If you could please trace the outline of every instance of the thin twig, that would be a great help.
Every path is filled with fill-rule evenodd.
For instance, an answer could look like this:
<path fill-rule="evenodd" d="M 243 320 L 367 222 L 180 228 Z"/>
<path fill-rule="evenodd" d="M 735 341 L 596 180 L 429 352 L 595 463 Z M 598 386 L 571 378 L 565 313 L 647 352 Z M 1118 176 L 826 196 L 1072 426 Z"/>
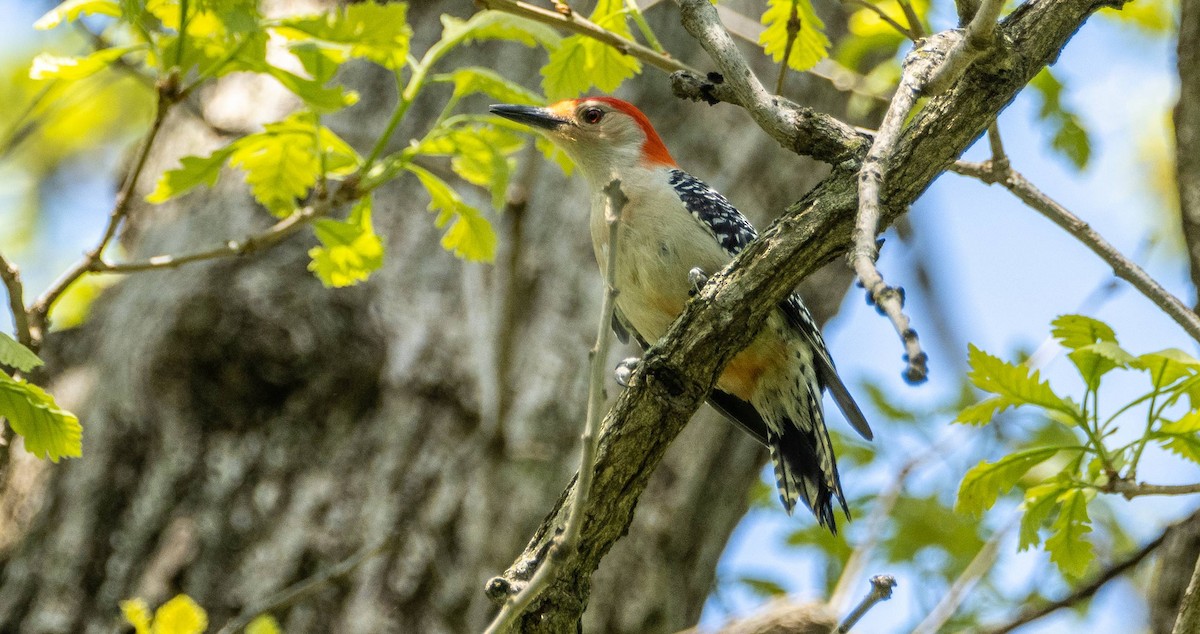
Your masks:
<path fill-rule="evenodd" d="M 484 634 L 500 634 L 508 631 L 558 572 L 560 556 L 575 549 L 582 526 L 595 466 L 599 426 L 606 394 L 604 384 L 607 373 L 606 364 L 613 333 L 611 327 L 615 309 L 615 303 L 619 290 L 615 284 L 621 214 L 628 200 L 622 191 L 620 179 L 613 179 L 603 190 L 607 197 L 605 218 L 608 228 L 608 255 L 605 274 L 605 287 L 595 345 L 589 353 L 590 361 L 589 389 L 586 420 L 581 439 L 581 456 L 574 494 L 562 532 L 551 546 L 545 558 L 527 584 L 506 603 L 486 630 Z"/>
<path fill-rule="evenodd" d="M 1004 4 L 1004 0 L 983 0 L 978 10 L 959 39 L 947 54 L 945 59 L 933 73 L 924 87 L 925 94 L 930 95 L 941 94 L 956 82 L 973 62 L 992 47 L 999 14 Z"/>
<path fill-rule="evenodd" d="M 900 7 L 904 13 L 909 24 L 909 32 L 914 36 L 912 39 L 919 39 L 925 36 L 924 28 L 920 19 L 916 13 L 909 0 L 899 0 Z"/>
<path fill-rule="evenodd" d="M 782 95 L 785 81 L 789 68 L 789 64 L 790 56 L 801 28 L 802 24 L 798 14 L 798 0 L 792 0 L 791 10 L 786 27 L 787 38 L 779 73 L 776 84 L 775 95 Z"/>
<path fill-rule="evenodd" d="M 512 14 L 590 37 L 613 47 L 622 53 L 638 59 L 667 72 L 684 71 L 696 72 L 686 65 L 665 53 L 660 53 L 652 48 L 623 37 L 596 24 L 574 11 L 562 12 L 546 9 L 518 0 L 477 0 L 477 4 L 485 8 Z"/>
<path fill-rule="evenodd" d="M 1046 616 L 1060 609 L 1074 605 L 1091 597 L 1110 581 L 1118 577 L 1136 566 L 1159 547 L 1175 525 L 1166 530 L 1161 535 L 1127 558 L 1096 575 L 1092 580 L 1061 599 L 1034 608 L 1026 607 L 1011 621 L 987 630 L 985 634 L 1006 634 L 1022 626 Z"/>
<path fill-rule="evenodd" d="M 1039 190 L 1018 172 L 1010 168 L 1002 171 L 994 164 L 958 161 L 950 168 L 957 173 L 977 178 L 988 184 L 1000 183 L 1025 203 L 1048 218 L 1090 249 L 1112 268 L 1116 276 L 1128 282 L 1179 324 L 1194 339 L 1200 342 L 1200 317 L 1185 304 L 1163 287 L 1143 269 L 1125 256 L 1080 218 Z"/>
<path fill-rule="evenodd" d="M 156 114 L 140 146 L 132 168 L 117 195 L 106 226 L 99 243 L 60 276 L 29 308 L 29 327 L 32 347 L 35 351 L 40 347 L 45 331 L 48 314 L 54 303 L 68 287 L 85 274 L 94 269 L 128 213 L 135 194 L 138 183 L 146 165 L 151 149 L 164 121 L 172 103 L 161 90 L 156 105 Z"/>
<path fill-rule="evenodd" d="M 10 309 L 13 318 L 17 340 L 27 347 L 32 347 L 33 341 L 30 332 L 28 314 L 24 305 L 24 291 L 18 267 L 7 260 L 4 256 L 0 254 L 0 276 L 7 291 Z"/>
<path fill-rule="evenodd" d="M 890 575 L 878 575 L 870 578 L 871 590 L 867 595 L 844 620 L 840 625 L 833 630 L 836 634 L 846 634 L 875 604 L 891 599 L 893 588 L 897 585 L 894 577 Z"/>
<path fill-rule="evenodd" d="M 303 208 L 286 217 L 260 233 L 250 235 L 240 240 L 230 240 L 222 245 L 208 249 L 180 255 L 160 255 L 137 261 L 114 263 L 98 260 L 88 269 L 89 272 L 104 273 L 127 273 L 176 268 L 186 264 L 232 256 L 247 255 L 273 246 L 319 217 L 327 216 L 334 207 L 330 204 L 315 204 Z"/>
<path fill-rule="evenodd" d="M 720 74 L 707 76 L 709 86 L 715 84 L 728 85 L 730 90 L 725 100 L 745 108 L 759 126 L 787 150 L 833 164 L 857 157 L 866 145 L 866 139 L 853 128 L 831 116 L 805 108 L 770 93 L 749 67 L 729 32 L 722 23 L 717 10 L 709 0 L 676 0 L 684 28 L 699 41 L 716 65 Z M 694 73 L 673 74 L 672 81 L 676 94 L 690 98 L 705 98 L 704 76 Z"/>
<path fill-rule="evenodd" d="M 1158 485 L 1146 483 L 1139 483 L 1126 480 L 1113 480 L 1107 486 L 1101 487 L 1101 491 L 1119 494 L 1129 499 L 1140 496 L 1155 495 L 1183 495 L 1200 493 L 1200 484 L 1168 485 Z"/>
<path fill-rule="evenodd" d="M 1016 524 L 1020 514 L 1014 514 L 1005 524 L 993 534 L 950 587 L 941 600 L 924 620 L 913 630 L 913 634 L 934 634 L 940 631 L 947 621 L 953 616 L 971 588 L 990 570 L 998 557 L 999 545 Z"/>
<path fill-rule="evenodd" d="M 1198 560 L 1194 569 L 1188 585 L 1180 600 L 1180 609 L 1171 634 L 1193 634 L 1200 630 L 1200 560 Z"/>
<path fill-rule="evenodd" d="M 906 38 L 910 40 L 916 40 L 918 37 L 915 32 L 902 25 L 891 17 L 880 7 L 866 0 L 843 0 L 843 4 L 857 6 L 872 12 L 878 16 L 882 21 L 891 26 Z"/>
<path fill-rule="evenodd" d="M 345 577 L 354 571 L 364 562 L 388 548 L 399 535 L 397 531 L 369 546 L 365 547 L 341 562 L 328 569 L 304 579 L 243 610 L 218 630 L 217 634 L 232 634 L 241 630 L 257 617 L 263 614 L 289 607 L 334 580 Z"/>

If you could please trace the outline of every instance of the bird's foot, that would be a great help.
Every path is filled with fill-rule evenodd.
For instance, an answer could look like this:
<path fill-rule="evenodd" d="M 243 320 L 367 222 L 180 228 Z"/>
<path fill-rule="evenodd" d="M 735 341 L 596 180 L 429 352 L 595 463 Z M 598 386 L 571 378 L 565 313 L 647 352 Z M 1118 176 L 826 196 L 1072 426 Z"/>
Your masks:
<path fill-rule="evenodd" d="M 614 369 L 614 373 L 615 379 L 620 386 L 625 387 L 629 387 L 629 382 L 633 373 L 637 368 L 640 361 L 640 357 L 629 357 L 619 362 Z"/>
<path fill-rule="evenodd" d="M 689 297 L 693 297 L 699 293 L 702 288 L 708 281 L 708 275 L 699 267 L 693 267 L 688 273 L 688 281 L 690 286 Z"/>

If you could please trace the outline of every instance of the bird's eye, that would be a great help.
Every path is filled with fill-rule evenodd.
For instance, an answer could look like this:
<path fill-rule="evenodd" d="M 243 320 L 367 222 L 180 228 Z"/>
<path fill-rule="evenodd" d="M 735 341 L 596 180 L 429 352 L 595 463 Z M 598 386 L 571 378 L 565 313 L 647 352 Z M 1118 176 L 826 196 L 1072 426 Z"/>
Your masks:
<path fill-rule="evenodd" d="M 583 121 L 589 124 L 596 124 L 600 122 L 604 115 L 604 113 L 601 109 L 592 107 L 585 110 L 582 114 Z"/>

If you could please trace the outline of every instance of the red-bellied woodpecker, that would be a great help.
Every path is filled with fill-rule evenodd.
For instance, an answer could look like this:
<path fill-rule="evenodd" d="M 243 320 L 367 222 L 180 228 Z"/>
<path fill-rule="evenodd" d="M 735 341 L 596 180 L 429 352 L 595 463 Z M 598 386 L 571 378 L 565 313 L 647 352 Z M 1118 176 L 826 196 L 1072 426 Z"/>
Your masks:
<path fill-rule="evenodd" d="M 721 194 L 679 168 L 644 114 L 631 104 L 614 98 L 598 97 L 563 101 L 548 107 L 492 105 L 491 112 L 537 128 L 570 156 L 587 179 L 591 189 L 590 227 L 595 253 L 602 270 L 607 259 L 609 233 L 605 218 L 606 186 L 616 178 L 627 201 L 621 213 L 615 286 L 619 289 L 614 327 L 620 336 L 631 330 L 644 347 L 662 336 L 706 275 L 722 268 L 757 235 L 755 229 Z M 827 388 L 850 423 L 864 438 L 872 438 L 868 424 L 833 367 L 819 330 L 797 294 L 792 294 L 775 310 L 752 343 L 729 362 L 710 395 L 709 402 L 770 449 L 780 498 L 789 514 L 799 498 L 812 510 L 819 523 L 836 532 L 832 503 L 834 495 L 849 516 L 823 414 L 821 392 Z"/>

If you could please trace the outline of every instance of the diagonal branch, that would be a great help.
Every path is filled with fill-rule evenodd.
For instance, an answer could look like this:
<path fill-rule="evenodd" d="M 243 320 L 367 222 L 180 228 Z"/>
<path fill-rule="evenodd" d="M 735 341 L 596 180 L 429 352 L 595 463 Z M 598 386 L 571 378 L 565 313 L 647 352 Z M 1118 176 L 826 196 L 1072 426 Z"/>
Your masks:
<path fill-rule="evenodd" d="M 1127 258 L 1084 221 L 1035 187 L 1018 172 L 1008 167 L 1006 163 L 974 163 L 959 161 L 951 169 L 957 173 L 977 178 L 988 184 L 999 183 L 1009 190 L 1027 205 L 1041 213 L 1081 242 L 1112 267 L 1116 276 L 1127 281 L 1178 323 L 1194 339 L 1200 342 L 1200 317 L 1182 302 L 1163 287 L 1138 265 Z"/>
<path fill-rule="evenodd" d="M 559 573 L 540 598 L 517 621 L 521 632 L 575 632 L 590 592 L 591 575 L 610 548 L 629 527 L 637 500 L 669 445 L 699 407 L 726 363 L 750 342 L 778 302 L 819 265 L 847 249 L 857 209 L 857 164 L 837 164 L 831 174 L 756 239 L 725 269 L 713 277 L 660 340 L 646 353 L 632 381 L 602 422 L 591 495 L 585 511 L 578 548 L 566 554 Z M 1013 44 L 980 63 L 972 64 L 952 89 L 927 103 L 898 140 L 884 192 L 890 204 L 882 209 L 882 224 L 890 223 L 979 136 L 1034 75 L 1053 59 L 1091 13 L 1113 3 L 1102 0 L 1060 0 L 1022 4 L 1003 21 L 1000 36 Z M 571 492 L 568 488 L 509 569 L 489 585 L 489 595 L 499 602 L 506 598 L 506 587 L 524 584 L 554 539 L 557 527 L 564 524 Z"/>

